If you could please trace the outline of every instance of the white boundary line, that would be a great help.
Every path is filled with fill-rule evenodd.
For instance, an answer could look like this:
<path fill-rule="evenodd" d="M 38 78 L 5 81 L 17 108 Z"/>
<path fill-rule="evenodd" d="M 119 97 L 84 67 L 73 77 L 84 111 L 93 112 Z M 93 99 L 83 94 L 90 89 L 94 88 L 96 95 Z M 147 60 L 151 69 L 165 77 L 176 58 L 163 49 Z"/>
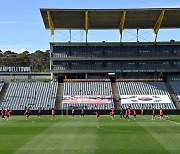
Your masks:
<path fill-rule="evenodd" d="M 180 125 L 180 123 L 173 121 L 169 120 L 169 122 L 176 123 L 174 124 Z"/>

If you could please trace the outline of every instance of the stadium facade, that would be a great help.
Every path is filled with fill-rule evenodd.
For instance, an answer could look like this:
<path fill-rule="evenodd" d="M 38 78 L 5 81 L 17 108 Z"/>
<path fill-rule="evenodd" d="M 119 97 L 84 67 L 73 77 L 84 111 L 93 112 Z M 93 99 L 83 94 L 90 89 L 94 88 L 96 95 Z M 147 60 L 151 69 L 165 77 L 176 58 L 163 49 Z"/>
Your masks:
<path fill-rule="evenodd" d="M 115 73 L 117 78 L 128 78 L 129 75 L 136 78 L 140 75 L 144 78 L 146 78 L 148 73 L 148 77 L 161 77 L 166 78 L 170 75 L 179 75 L 180 69 L 180 43 L 173 40 L 166 42 L 157 42 L 157 37 L 159 29 L 180 28 L 180 8 L 162 8 L 160 9 L 76 9 L 40 9 L 44 23 L 46 29 L 50 29 L 53 36 L 56 29 L 84 29 L 86 33 L 86 42 L 82 43 L 81 42 L 77 43 L 71 42 L 66 43 L 60 42 L 50 42 L 50 50 L 51 56 L 50 68 L 52 77 L 61 80 L 61 78 L 90 78 L 97 77 L 97 73 L 100 76 L 108 77 L 108 73 Z M 105 42 L 88 42 L 88 30 L 92 29 L 119 29 L 120 35 L 120 41 L 115 43 Z M 137 33 L 139 29 L 153 29 L 155 37 L 154 42 L 138 42 L 138 32 L 137 35 L 137 42 L 122 42 L 123 30 L 126 29 L 137 29 Z"/>

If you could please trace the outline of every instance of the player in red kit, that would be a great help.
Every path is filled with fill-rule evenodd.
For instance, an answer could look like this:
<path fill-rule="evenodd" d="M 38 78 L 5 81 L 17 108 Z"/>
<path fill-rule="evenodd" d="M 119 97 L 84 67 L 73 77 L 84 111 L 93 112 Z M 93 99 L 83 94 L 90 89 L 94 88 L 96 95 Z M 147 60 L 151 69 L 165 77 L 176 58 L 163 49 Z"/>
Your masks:
<path fill-rule="evenodd" d="M 136 110 L 133 110 L 134 121 L 135 119 L 136 121 L 136 114 L 137 116 Z"/>
<path fill-rule="evenodd" d="M 113 107 L 110 113 L 110 114 L 112 118 L 112 120 L 114 120 L 115 110 Z"/>
<path fill-rule="evenodd" d="M 6 118 L 7 122 L 9 119 L 9 110 L 7 108 L 5 112 Z"/>
<path fill-rule="evenodd" d="M 81 113 L 81 117 L 84 117 L 84 108 L 82 108 Z"/>
<path fill-rule="evenodd" d="M 141 110 L 141 114 L 144 118 L 144 107 L 142 106 Z"/>
<path fill-rule="evenodd" d="M 24 114 L 25 114 L 26 118 L 26 120 L 27 120 L 29 116 L 31 111 L 29 110 L 31 109 L 27 108 Z"/>
<path fill-rule="evenodd" d="M 52 116 L 51 120 L 53 120 L 55 117 L 56 110 L 55 112 L 54 108 L 52 108 L 51 112 Z"/>
<path fill-rule="evenodd" d="M 9 118 L 10 118 L 12 114 L 12 110 L 9 110 Z"/>
<path fill-rule="evenodd" d="M 95 113 L 97 120 L 98 120 L 100 116 L 99 112 L 95 112 Z"/>
<path fill-rule="evenodd" d="M 71 112 L 73 117 L 74 117 L 75 113 L 75 109 L 73 108 Z"/>
<path fill-rule="evenodd" d="M 1 111 L 1 115 L 4 120 L 5 118 L 5 110 L 3 108 Z"/>
<path fill-rule="evenodd" d="M 159 112 L 160 112 L 160 119 L 163 119 L 163 110 L 161 108 Z"/>
<path fill-rule="evenodd" d="M 153 107 L 152 114 L 152 120 L 155 120 L 155 114 L 156 116 L 155 110 Z"/>
<path fill-rule="evenodd" d="M 40 107 L 38 110 L 38 117 L 41 117 L 42 109 Z"/>
<path fill-rule="evenodd" d="M 129 118 L 131 114 L 131 109 L 129 105 L 128 110 Z"/>
<path fill-rule="evenodd" d="M 128 109 L 126 109 L 125 114 L 125 119 L 128 119 L 129 122 L 129 114 Z"/>

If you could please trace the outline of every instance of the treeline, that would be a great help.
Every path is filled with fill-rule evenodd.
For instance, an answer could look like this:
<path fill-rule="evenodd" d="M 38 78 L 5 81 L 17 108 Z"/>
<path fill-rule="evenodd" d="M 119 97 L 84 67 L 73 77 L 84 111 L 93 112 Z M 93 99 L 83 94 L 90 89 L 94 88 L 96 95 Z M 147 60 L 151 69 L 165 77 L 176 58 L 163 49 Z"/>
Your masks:
<path fill-rule="evenodd" d="M 49 51 L 47 50 L 44 52 L 40 50 L 38 50 L 33 53 L 27 52 L 29 51 L 25 51 L 22 53 L 16 53 L 11 51 L 7 51 L 3 52 L 0 49 L 0 66 L 7 66 L 24 67 L 31 67 L 31 71 L 34 72 L 47 72 L 49 71 L 49 67 L 50 61 Z"/>

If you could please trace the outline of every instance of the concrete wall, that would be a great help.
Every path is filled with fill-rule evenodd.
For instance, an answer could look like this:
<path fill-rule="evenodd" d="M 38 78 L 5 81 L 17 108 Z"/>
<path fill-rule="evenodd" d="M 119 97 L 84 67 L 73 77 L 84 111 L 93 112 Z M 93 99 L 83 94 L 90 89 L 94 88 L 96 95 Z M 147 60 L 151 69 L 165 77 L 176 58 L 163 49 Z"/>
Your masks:
<path fill-rule="evenodd" d="M 1 79 L 6 83 L 10 83 L 11 81 L 11 79 L 26 79 L 24 80 L 29 79 L 51 79 L 51 76 L 49 75 L 0 75 L 0 81 Z"/>

